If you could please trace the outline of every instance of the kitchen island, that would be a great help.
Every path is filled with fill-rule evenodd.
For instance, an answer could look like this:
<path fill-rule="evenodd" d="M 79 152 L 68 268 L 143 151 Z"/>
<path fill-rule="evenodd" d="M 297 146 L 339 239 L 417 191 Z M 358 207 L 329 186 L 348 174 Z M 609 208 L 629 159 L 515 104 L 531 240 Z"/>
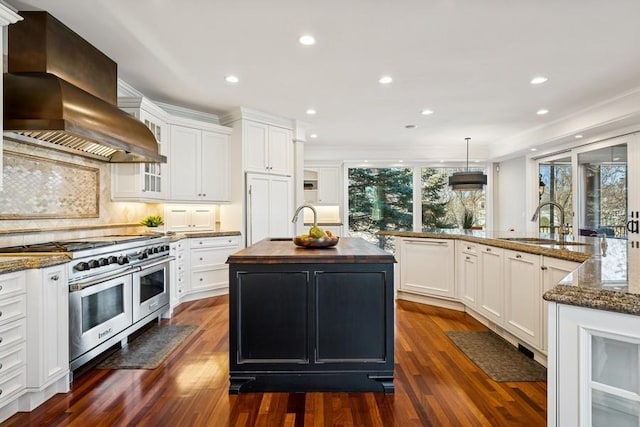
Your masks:
<path fill-rule="evenodd" d="M 328 391 L 373 391 L 393 393 L 394 342 L 393 255 L 359 238 L 342 238 L 335 247 L 323 249 L 308 249 L 296 247 L 290 239 L 265 239 L 228 257 L 230 294 L 229 308 L 230 382 L 229 393 L 276 391 L 287 392 Z"/>

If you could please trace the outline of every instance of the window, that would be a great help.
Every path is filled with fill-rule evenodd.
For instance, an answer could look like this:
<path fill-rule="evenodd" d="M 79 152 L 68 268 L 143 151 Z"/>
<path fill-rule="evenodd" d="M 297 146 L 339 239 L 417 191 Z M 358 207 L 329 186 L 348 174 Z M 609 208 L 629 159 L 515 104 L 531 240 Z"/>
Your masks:
<path fill-rule="evenodd" d="M 485 223 L 485 190 L 467 191 L 452 191 L 448 184 L 448 178 L 452 173 L 463 170 L 459 168 L 420 167 L 412 168 L 348 168 L 348 228 L 351 235 L 363 238 L 378 245 L 382 241 L 386 250 L 393 250 L 392 239 L 380 239 L 375 235 L 380 230 L 401 231 L 412 231 L 415 219 L 419 231 L 427 229 L 448 228 L 483 227 Z M 414 174 L 418 174 L 416 185 L 421 185 L 414 198 Z"/>
<path fill-rule="evenodd" d="M 453 228 L 482 228 L 485 224 L 485 190 L 463 191 L 452 191 L 448 184 L 448 177 L 457 172 L 467 170 L 460 168 L 442 168 L 426 167 L 421 169 L 422 211 L 422 229 Z"/>
<path fill-rule="evenodd" d="M 349 168 L 348 173 L 349 231 L 352 236 L 356 236 L 377 244 L 378 239 L 375 233 L 381 230 L 390 230 L 399 231 L 413 229 L 413 170 L 409 168 Z M 389 239 L 385 244 L 385 249 L 391 249 Z"/>
<path fill-rule="evenodd" d="M 540 182 L 542 189 L 539 199 L 541 203 L 546 202 L 554 202 L 562 206 L 565 211 L 565 222 L 570 224 L 573 216 L 572 195 L 572 178 L 571 157 L 565 156 L 555 160 L 551 160 L 539 163 L 539 170 Z M 539 214 L 539 231 L 543 233 L 555 233 L 559 232 L 560 223 L 559 214 L 556 208 L 546 204 L 541 210 Z"/>

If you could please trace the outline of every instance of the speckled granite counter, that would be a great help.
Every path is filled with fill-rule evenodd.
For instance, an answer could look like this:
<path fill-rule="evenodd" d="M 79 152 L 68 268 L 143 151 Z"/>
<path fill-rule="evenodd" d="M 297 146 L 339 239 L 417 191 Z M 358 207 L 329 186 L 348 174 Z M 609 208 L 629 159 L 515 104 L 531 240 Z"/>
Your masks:
<path fill-rule="evenodd" d="M 216 237 L 237 236 L 242 234 L 238 231 L 197 231 L 193 232 L 182 232 L 168 235 L 172 237 L 172 240 L 180 240 L 186 238 L 197 238 Z"/>
<path fill-rule="evenodd" d="M 67 256 L 62 254 L 48 255 L 29 255 L 25 256 L 7 255 L 0 255 L 0 274 L 1 274 L 30 269 L 37 269 L 67 263 L 71 259 Z"/>
<path fill-rule="evenodd" d="M 469 241 L 514 250 L 558 258 L 583 263 L 579 268 L 560 282 L 560 284 L 543 295 L 544 300 L 565 304 L 636 315 L 640 315 L 640 249 L 634 251 L 633 255 L 628 253 L 628 240 L 606 238 L 604 247 L 601 238 L 579 236 L 574 240 L 585 245 L 565 245 L 524 243 L 505 239 L 526 237 L 547 239 L 554 237 L 547 235 L 522 235 L 514 236 L 515 233 L 454 230 L 427 230 L 423 232 L 379 232 L 379 236 L 395 236 L 402 237 L 451 239 Z"/>

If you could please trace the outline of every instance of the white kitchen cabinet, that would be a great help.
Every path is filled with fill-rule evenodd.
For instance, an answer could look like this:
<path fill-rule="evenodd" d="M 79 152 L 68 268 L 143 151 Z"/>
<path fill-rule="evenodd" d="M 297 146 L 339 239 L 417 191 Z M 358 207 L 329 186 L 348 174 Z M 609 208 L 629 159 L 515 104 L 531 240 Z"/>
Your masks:
<path fill-rule="evenodd" d="M 504 326 L 508 331 L 525 342 L 537 348 L 541 347 L 541 306 L 542 302 L 540 256 L 512 250 L 504 250 L 504 270 L 503 281 L 505 289 Z"/>
<path fill-rule="evenodd" d="M 549 257 L 542 257 L 541 264 L 541 272 L 542 294 L 556 286 L 566 277 L 580 266 L 580 263 Z M 548 346 L 548 302 L 542 299 L 540 310 L 541 310 L 542 328 L 541 350 L 546 353 Z"/>
<path fill-rule="evenodd" d="M 454 261 L 454 241 L 445 239 L 417 239 L 401 238 L 399 244 L 400 280 L 398 291 L 422 295 L 455 298 Z"/>
<path fill-rule="evenodd" d="M 243 119 L 242 123 L 245 158 L 244 169 L 248 172 L 254 172 L 284 175 L 292 175 L 293 161 L 293 143 L 291 130 L 263 123 Z"/>
<path fill-rule="evenodd" d="M 170 232 L 201 231 L 213 231 L 215 227 L 215 208 L 212 206 L 202 206 L 198 205 L 192 206 L 175 205 L 165 204 L 164 208 L 165 216 L 165 230 Z"/>
<path fill-rule="evenodd" d="M 224 202 L 229 200 L 229 162 L 228 131 L 220 132 L 207 131 L 202 129 L 171 124 L 170 153 L 170 168 L 171 172 L 170 191 L 170 201 L 187 202 Z"/>
<path fill-rule="evenodd" d="M 549 308 L 553 321 L 550 331 L 548 402 L 548 426 L 640 426 L 640 317 L 638 316 L 555 303 L 551 303 Z"/>
<path fill-rule="evenodd" d="M 458 298 L 468 307 L 475 308 L 477 303 L 478 282 L 479 276 L 478 251 L 478 244 L 461 241 L 455 242 L 456 252 L 456 286 Z"/>
<path fill-rule="evenodd" d="M 292 237 L 293 231 L 291 220 L 293 215 L 292 200 L 292 181 L 290 177 L 282 176 L 275 176 L 264 174 L 247 174 L 247 192 L 246 196 L 247 206 L 247 247 L 267 237 Z"/>
<path fill-rule="evenodd" d="M 342 186 L 341 173 L 340 167 L 330 167 L 319 167 L 305 168 L 305 180 L 304 199 L 306 203 L 310 203 L 316 205 L 341 205 Z"/>
<path fill-rule="evenodd" d="M 122 163 L 112 165 L 111 178 L 111 198 L 115 201 L 143 201 L 158 202 L 166 199 L 168 195 L 168 163 Z M 156 138 L 159 153 L 169 157 L 167 126 L 165 121 L 166 113 L 145 98 L 119 98 L 119 107 L 123 110 L 137 118 L 149 128 Z"/>
<path fill-rule="evenodd" d="M 188 239 L 189 251 L 189 277 L 181 295 L 181 300 L 185 301 L 227 293 L 229 283 L 227 257 L 240 249 L 240 236 L 225 236 L 223 237 L 193 238 Z"/>
<path fill-rule="evenodd" d="M 504 325 L 504 293 L 503 270 L 503 256 L 504 250 L 500 248 L 483 245 L 478 245 L 479 272 L 477 304 L 476 309 L 484 316 L 491 321 L 499 325 Z"/>
<path fill-rule="evenodd" d="M 170 298 L 170 309 L 171 313 L 175 307 L 179 305 L 181 299 L 184 294 L 187 280 L 189 273 L 188 241 L 185 239 L 174 241 L 170 243 L 170 255 L 176 259 L 171 264 L 171 275 Z"/>
<path fill-rule="evenodd" d="M 18 410 L 18 398 L 24 394 L 26 387 L 27 369 L 26 362 L 27 357 L 26 298 L 26 276 L 25 271 L 0 275 L 0 422 L 9 417 Z"/>
<path fill-rule="evenodd" d="M 28 339 L 27 344 L 28 352 L 27 387 L 38 390 L 62 379 L 62 384 L 66 385 L 69 372 L 69 314 L 68 303 L 69 299 L 66 264 L 36 270 L 29 270 L 27 278 L 27 323 Z"/>

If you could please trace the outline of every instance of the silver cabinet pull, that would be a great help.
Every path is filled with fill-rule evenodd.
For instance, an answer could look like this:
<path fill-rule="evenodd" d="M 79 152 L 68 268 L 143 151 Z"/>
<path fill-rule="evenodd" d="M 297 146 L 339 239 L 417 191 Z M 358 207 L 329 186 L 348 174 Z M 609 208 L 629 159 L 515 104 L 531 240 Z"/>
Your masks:
<path fill-rule="evenodd" d="M 491 252 L 491 248 L 486 248 L 487 253 L 488 252 Z"/>
<path fill-rule="evenodd" d="M 50 280 L 54 281 L 58 281 L 59 280 L 59 276 L 60 275 L 56 274 L 52 276 L 51 275 Z"/>

